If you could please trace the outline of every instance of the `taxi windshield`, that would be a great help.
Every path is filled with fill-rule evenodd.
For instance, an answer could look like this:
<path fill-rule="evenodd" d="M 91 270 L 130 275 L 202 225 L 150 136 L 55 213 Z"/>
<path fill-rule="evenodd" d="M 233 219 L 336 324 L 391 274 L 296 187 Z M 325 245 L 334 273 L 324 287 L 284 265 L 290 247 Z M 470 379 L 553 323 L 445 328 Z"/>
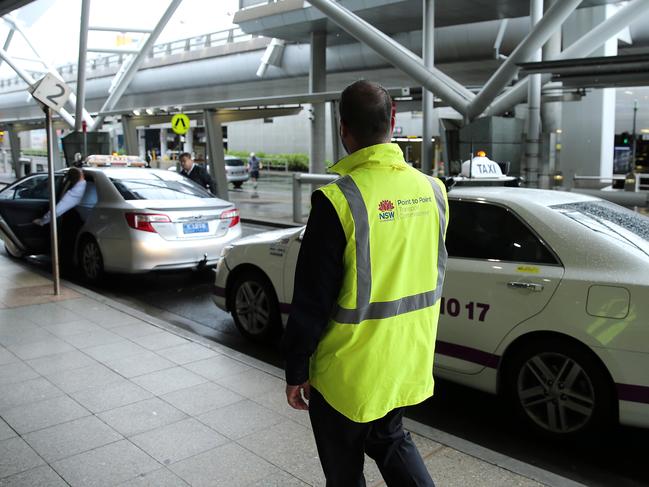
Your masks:
<path fill-rule="evenodd" d="M 610 202 L 602 201 L 588 201 L 586 202 L 571 203 L 551 206 L 555 210 L 593 230 L 607 235 L 635 246 L 645 253 L 649 252 L 649 218 L 640 214 Z"/>

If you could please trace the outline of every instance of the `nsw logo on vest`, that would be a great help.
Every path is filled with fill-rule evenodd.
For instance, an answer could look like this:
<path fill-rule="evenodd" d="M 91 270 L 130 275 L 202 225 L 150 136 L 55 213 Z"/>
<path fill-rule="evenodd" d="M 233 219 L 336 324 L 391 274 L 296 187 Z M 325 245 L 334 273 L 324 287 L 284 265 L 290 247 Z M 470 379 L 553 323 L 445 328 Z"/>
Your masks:
<path fill-rule="evenodd" d="M 379 213 L 378 215 L 380 221 L 393 221 L 395 216 L 394 208 L 394 204 L 389 200 L 384 200 L 379 203 L 378 208 Z"/>

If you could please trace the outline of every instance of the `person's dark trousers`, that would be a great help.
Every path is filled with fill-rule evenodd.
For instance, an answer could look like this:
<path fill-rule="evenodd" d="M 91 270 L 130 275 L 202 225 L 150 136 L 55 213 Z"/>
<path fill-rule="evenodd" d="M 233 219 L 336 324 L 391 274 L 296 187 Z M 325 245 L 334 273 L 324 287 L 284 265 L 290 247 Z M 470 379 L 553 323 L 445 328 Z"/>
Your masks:
<path fill-rule="evenodd" d="M 417 449 L 408 433 L 404 432 L 402 424 L 403 408 L 394 409 L 382 418 L 368 423 L 355 423 L 331 407 L 317 390 L 311 386 L 309 406 L 309 414 L 321 463 L 326 479 L 326 487 L 364 487 L 366 483 L 363 474 L 364 452 L 376 462 L 386 484 L 390 487 L 435 487 L 429 474 Z"/>

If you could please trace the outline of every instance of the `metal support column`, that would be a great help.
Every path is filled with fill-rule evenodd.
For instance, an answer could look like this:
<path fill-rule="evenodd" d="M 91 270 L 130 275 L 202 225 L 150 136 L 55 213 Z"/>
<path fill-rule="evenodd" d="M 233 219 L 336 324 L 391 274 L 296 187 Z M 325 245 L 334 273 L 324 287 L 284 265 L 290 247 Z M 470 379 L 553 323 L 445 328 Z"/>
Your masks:
<path fill-rule="evenodd" d="M 541 99 L 541 74 L 534 74 L 530 76 L 530 81 L 528 87 L 528 108 L 527 129 L 526 152 L 522 174 L 525 178 L 527 187 L 538 187 L 538 173 L 541 127 L 540 109 Z M 531 30 L 533 30 L 543 17 L 543 0 L 530 0 L 530 10 Z M 539 49 L 528 58 L 532 62 L 537 62 L 542 60 L 542 50 Z"/>
<path fill-rule="evenodd" d="M 137 129 L 133 120 L 130 116 L 126 115 L 122 115 L 121 119 L 123 132 L 124 142 L 126 154 L 131 155 L 139 154 L 138 138 L 138 134 Z"/>
<path fill-rule="evenodd" d="M 225 169 L 225 159 L 223 139 L 222 126 L 217 113 L 213 110 L 204 110 L 205 127 L 207 138 L 207 150 L 209 170 L 217 186 L 217 197 L 227 201 L 229 197 L 228 192 L 227 179 Z"/>
<path fill-rule="evenodd" d="M 79 54 L 78 59 L 78 67 L 76 91 L 75 124 L 75 131 L 80 131 L 82 127 L 82 123 L 85 100 L 85 89 L 87 56 L 88 30 L 90 7 L 90 0 L 82 0 L 80 24 Z"/>
<path fill-rule="evenodd" d="M 334 163 L 338 161 L 346 156 L 346 152 L 340 138 L 340 123 L 338 111 L 338 102 L 333 100 L 329 102 L 332 145 L 332 158 Z"/>
<path fill-rule="evenodd" d="M 160 165 L 164 157 L 167 153 L 168 148 L 167 137 L 167 128 L 160 128 L 159 138 L 160 150 L 160 155 L 159 159 L 157 163 L 157 167 L 161 167 Z"/>
<path fill-rule="evenodd" d="M 16 29 L 11 28 L 8 33 L 2 50 L 6 51 L 8 50 L 12 40 L 15 30 Z M 3 59 L 0 59 L 0 67 L 2 64 Z"/>
<path fill-rule="evenodd" d="M 601 46 L 607 41 L 644 14 L 649 11 L 649 3 L 645 0 L 633 0 L 619 9 L 616 13 L 593 29 L 563 51 L 553 60 L 561 60 L 586 57 Z M 496 98 L 484 113 L 486 115 L 498 115 L 525 101 L 527 93 L 528 76 L 506 92 Z M 542 74 L 542 85 L 551 80 L 551 74 Z"/>
<path fill-rule="evenodd" d="M 309 169 L 311 173 L 325 173 L 325 133 L 326 115 L 324 102 L 320 102 L 311 104 L 310 145 L 309 157 L 310 155 Z M 311 32 L 310 55 L 309 86 L 309 93 L 326 92 L 326 32 Z"/>
<path fill-rule="evenodd" d="M 66 165 L 61 153 L 57 131 L 55 128 L 52 128 L 52 136 L 53 140 L 52 145 L 52 155 L 54 167 L 55 170 L 63 169 Z"/>
<path fill-rule="evenodd" d="M 468 108 L 469 101 L 473 99 L 475 95 L 469 90 L 436 68 L 427 69 L 420 58 L 397 42 L 339 4 L 330 0 L 312 0 L 311 4 L 327 15 L 329 21 L 334 22 L 351 35 L 374 51 L 394 66 L 428 89 L 434 92 L 460 113 L 465 114 Z"/>
<path fill-rule="evenodd" d="M 184 140 L 183 147 L 182 151 L 191 154 L 193 153 L 193 129 L 189 128 L 187 132 L 184 136 Z"/>
<path fill-rule="evenodd" d="M 17 179 L 24 176 L 24 172 L 22 164 L 20 162 L 20 139 L 19 134 L 12 123 L 8 127 L 9 138 L 11 154 L 12 162 L 15 174 Z"/>
<path fill-rule="evenodd" d="M 101 108 L 100 112 L 104 112 L 112 110 L 126 90 L 150 51 L 162 31 L 182 1 L 183 0 L 172 0 L 156 26 L 144 43 L 139 53 L 133 58 L 123 76 Z M 105 117 L 99 114 L 90 128 L 91 132 L 101 127 Z"/>
<path fill-rule="evenodd" d="M 491 77 L 469 107 L 468 114 L 471 120 L 481 114 L 500 92 L 515 76 L 519 70 L 518 63 L 525 62 L 539 50 L 551 36 L 580 4 L 582 0 L 564 0 L 561 2 L 557 2 L 538 23 Z"/>
<path fill-rule="evenodd" d="M 424 87 L 423 88 L 422 110 L 423 114 L 423 127 L 421 169 L 423 173 L 429 175 L 438 172 L 433 166 L 433 161 L 434 157 L 432 140 L 434 119 L 434 107 L 433 103 L 434 97 L 433 93 Z M 424 64 L 429 70 L 433 68 L 434 64 L 434 16 L 435 0 L 423 0 L 423 49 L 422 49 Z"/>

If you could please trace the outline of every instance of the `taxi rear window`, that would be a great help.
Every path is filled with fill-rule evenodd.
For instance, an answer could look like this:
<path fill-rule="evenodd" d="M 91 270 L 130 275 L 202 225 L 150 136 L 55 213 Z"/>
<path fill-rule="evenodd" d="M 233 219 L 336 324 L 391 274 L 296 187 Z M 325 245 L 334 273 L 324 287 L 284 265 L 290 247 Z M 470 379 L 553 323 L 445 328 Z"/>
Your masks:
<path fill-rule="evenodd" d="M 625 239 L 632 238 L 639 238 L 649 243 L 649 218 L 640 214 L 610 202 L 604 201 L 588 201 L 583 202 L 555 205 L 551 207 L 570 218 L 581 223 L 595 231 L 604 231 Z"/>
<path fill-rule="evenodd" d="M 165 171 L 153 173 L 148 173 L 144 171 L 140 174 L 129 173 L 127 177 L 120 178 L 110 177 L 111 181 L 121 195 L 126 200 L 172 200 L 206 198 L 213 198 L 214 196 L 206 190 L 186 177 L 171 172 L 168 176 Z"/>
<path fill-rule="evenodd" d="M 225 165 L 230 166 L 243 166 L 244 164 L 244 162 L 242 160 L 238 159 L 226 159 L 225 161 Z"/>

